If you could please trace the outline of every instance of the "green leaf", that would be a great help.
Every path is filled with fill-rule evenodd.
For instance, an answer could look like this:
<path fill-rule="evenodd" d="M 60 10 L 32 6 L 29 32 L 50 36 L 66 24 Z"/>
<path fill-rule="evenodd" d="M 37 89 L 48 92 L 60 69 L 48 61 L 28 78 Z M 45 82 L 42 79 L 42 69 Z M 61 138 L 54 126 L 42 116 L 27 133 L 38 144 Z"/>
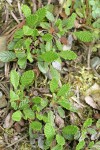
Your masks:
<path fill-rule="evenodd" d="M 47 11 L 45 7 L 41 8 L 39 8 L 36 12 L 37 17 L 38 15 L 38 22 L 40 22 L 46 17 L 46 13 Z"/>
<path fill-rule="evenodd" d="M 28 25 L 28 26 L 33 28 L 34 27 L 36 26 L 38 20 L 38 16 L 37 15 L 33 15 L 33 14 L 29 16 L 26 18 L 26 25 Z"/>
<path fill-rule="evenodd" d="M 26 5 L 22 5 L 21 9 L 22 9 L 23 12 L 25 17 L 27 17 L 31 15 L 31 9 Z"/>
<path fill-rule="evenodd" d="M 84 146 L 85 146 L 85 142 L 84 141 L 80 141 L 76 147 L 76 150 L 83 150 Z"/>
<path fill-rule="evenodd" d="M 44 53 L 41 55 L 41 57 L 44 61 L 49 63 L 52 62 L 58 58 L 58 56 L 56 52 L 50 51 L 48 51 Z"/>
<path fill-rule="evenodd" d="M 75 21 L 76 17 L 76 14 L 74 12 L 66 21 L 66 28 L 69 29 L 73 28 L 74 26 Z"/>
<path fill-rule="evenodd" d="M 34 77 L 34 72 L 31 70 L 24 72 L 21 77 L 21 83 L 23 87 L 29 86 L 33 81 Z"/>
<path fill-rule="evenodd" d="M 25 117 L 26 121 L 29 117 L 29 119 L 34 119 L 35 117 L 35 115 L 33 111 L 31 110 L 33 109 L 27 108 L 23 110 Z"/>
<path fill-rule="evenodd" d="M 42 38 L 43 40 L 49 42 L 53 39 L 53 36 L 49 33 L 45 34 L 42 36 Z"/>
<path fill-rule="evenodd" d="M 59 134 L 56 135 L 56 140 L 59 145 L 63 146 L 65 144 L 65 140 L 64 137 Z"/>
<path fill-rule="evenodd" d="M 92 135 L 96 135 L 97 133 L 95 129 L 91 128 L 87 128 L 87 132 Z"/>
<path fill-rule="evenodd" d="M 55 78 L 59 83 L 60 78 L 60 74 L 56 69 L 51 66 L 50 67 L 50 73 L 52 78 Z"/>
<path fill-rule="evenodd" d="M 19 39 L 23 37 L 23 29 L 21 29 L 17 30 L 14 34 L 14 37 L 15 39 Z"/>
<path fill-rule="evenodd" d="M 32 36 L 34 40 L 35 38 L 35 37 L 39 35 L 38 30 L 37 29 L 33 29 L 33 33 Z"/>
<path fill-rule="evenodd" d="M 98 119 L 98 121 L 96 122 L 96 126 L 99 130 L 100 126 L 100 119 Z"/>
<path fill-rule="evenodd" d="M 46 125 L 44 127 L 44 133 L 47 139 L 53 139 L 55 134 L 55 129 L 50 123 L 46 123 Z"/>
<path fill-rule="evenodd" d="M 67 99 L 62 99 L 58 101 L 58 105 L 59 104 L 64 108 L 73 112 L 76 112 L 76 110 L 72 104 L 71 105 L 71 101 L 70 103 Z"/>
<path fill-rule="evenodd" d="M 84 122 L 83 127 L 86 128 L 90 126 L 91 126 L 93 121 L 92 122 L 92 118 L 89 118 Z"/>
<path fill-rule="evenodd" d="M 54 113 L 51 111 L 49 111 L 48 114 L 48 123 L 50 123 L 53 127 L 54 125 L 54 118 L 55 120 Z"/>
<path fill-rule="evenodd" d="M 69 92 L 70 90 L 70 85 L 68 84 L 64 84 L 58 91 L 57 96 L 63 96 Z"/>
<path fill-rule="evenodd" d="M 24 40 L 22 39 L 17 39 L 19 40 L 15 43 L 14 48 L 16 50 L 20 50 L 25 46 L 23 44 Z M 17 53 L 17 52 L 16 51 L 16 53 Z"/>
<path fill-rule="evenodd" d="M 48 69 L 48 64 L 46 62 L 42 62 L 38 61 L 38 67 L 41 72 L 45 74 L 46 73 L 48 72 L 49 68 Z"/>
<path fill-rule="evenodd" d="M 19 74 L 15 71 L 17 70 L 12 70 L 10 74 L 10 80 L 15 89 L 17 89 L 17 88 L 19 84 Z"/>
<path fill-rule="evenodd" d="M 32 98 L 32 100 L 34 103 L 39 105 L 41 102 L 42 98 L 38 97 L 34 97 L 36 98 Z"/>
<path fill-rule="evenodd" d="M 91 42 L 93 39 L 92 33 L 88 31 L 76 31 L 78 32 L 74 32 L 74 34 L 77 38 L 83 42 Z"/>
<path fill-rule="evenodd" d="M 29 99 L 25 99 L 21 101 L 19 105 L 19 109 L 23 109 L 21 110 L 28 108 L 29 106 Z"/>
<path fill-rule="evenodd" d="M 66 134 L 71 135 L 75 135 L 79 129 L 78 128 L 77 126 L 73 125 L 69 125 L 65 127 L 64 127 L 62 131 L 64 135 L 65 134 L 66 136 Z"/>
<path fill-rule="evenodd" d="M 60 57 L 64 58 L 66 60 L 73 60 L 77 58 L 77 56 L 74 52 L 70 50 L 65 50 L 67 51 L 63 51 L 59 53 Z"/>
<path fill-rule="evenodd" d="M 88 150 L 99 150 L 100 148 L 100 141 L 96 142 L 91 148 L 91 149 Z"/>
<path fill-rule="evenodd" d="M 50 89 L 53 94 L 57 89 L 58 87 L 58 82 L 54 77 L 50 82 Z"/>
<path fill-rule="evenodd" d="M 16 57 L 15 53 L 11 51 L 3 51 L 1 52 L 0 53 L 0 61 L 5 62 L 9 62 L 15 59 Z"/>
<path fill-rule="evenodd" d="M 48 102 L 48 100 L 46 99 L 41 99 L 41 109 L 45 108 L 47 106 Z"/>
<path fill-rule="evenodd" d="M 29 28 L 28 26 L 24 25 L 23 28 L 24 35 L 25 35 L 29 36 L 33 34 L 33 29 Z"/>
<path fill-rule="evenodd" d="M 32 121 L 34 122 L 30 123 L 30 127 L 35 131 L 40 131 L 42 127 L 42 124 L 38 121 Z"/>
<path fill-rule="evenodd" d="M 19 65 L 21 69 L 25 69 L 26 67 L 27 59 L 25 58 L 27 57 L 18 59 L 18 65 Z"/>
<path fill-rule="evenodd" d="M 52 13 L 48 11 L 47 11 L 46 15 L 47 19 L 51 21 L 52 23 L 55 19 Z"/>
<path fill-rule="evenodd" d="M 12 115 L 12 119 L 15 121 L 20 121 L 22 117 L 22 115 L 21 111 L 17 110 L 19 111 L 14 112 Z"/>
<path fill-rule="evenodd" d="M 13 101 L 19 100 L 19 97 L 14 91 L 10 90 L 10 99 L 11 103 Z"/>
<path fill-rule="evenodd" d="M 60 116 L 60 117 L 65 118 L 65 112 L 60 105 L 57 109 Z"/>
<path fill-rule="evenodd" d="M 44 29 L 48 29 L 46 30 L 50 29 L 50 24 L 46 22 L 41 22 L 40 24 L 40 28 L 41 27 Z"/>
<path fill-rule="evenodd" d="M 56 45 L 58 49 L 58 50 L 62 51 L 63 50 L 63 46 L 60 41 L 56 40 Z"/>
<path fill-rule="evenodd" d="M 15 102 L 11 102 L 11 107 L 15 110 L 19 109 L 18 108 L 17 103 Z"/>

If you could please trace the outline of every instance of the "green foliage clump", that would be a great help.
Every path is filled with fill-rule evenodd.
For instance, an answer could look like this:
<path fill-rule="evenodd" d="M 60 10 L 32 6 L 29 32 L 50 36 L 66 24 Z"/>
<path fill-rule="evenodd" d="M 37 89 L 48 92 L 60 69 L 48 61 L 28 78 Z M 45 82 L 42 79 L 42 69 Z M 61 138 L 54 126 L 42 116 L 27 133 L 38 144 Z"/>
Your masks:
<path fill-rule="evenodd" d="M 29 92 L 30 88 L 34 85 L 36 78 L 35 74 L 33 70 L 29 70 L 22 73 L 22 74 L 14 70 L 11 71 L 10 76 L 11 87 L 10 92 L 10 99 L 11 107 L 16 111 L 12 115 L 12 119 L 19 122 L 22 118 L 25 120 L 29 121 L 29 133 L 31 137 L 33 133 L 39 133 L 44 132 L 44 149 L 59 150 L 64 150 L 67 141 L 77 140 L 78 142 L 77 147 L 76 145 L 76 150 L 80 150 L 84 148 L 85 144 L 85 140 L 88 133 L 92 135 L 97 132 L 91 128 L 92 122 L 93 122 L 91 118 L 88 118 L 84 123 L 81 130 L 77 125 L 70 125 L 62 126 L 60 130 L 55 121 L 55 117 L 59 114 L 61 120 L 64 120 L 67 110 L 77 114 L 77 110 L 70 100 L 70 96 L 71 86 L 68 82 L 62 85 L 59 84 L 61 78 L 60 73 L 61 69 L 61 65 L 64 60 L 71 61 L 76 59 L 77 57 L 76 53 L 70 49 L 71 50 L 64 50 L 63 47 L 65 46 L 60 40 L 64 35 L 67 39 L 69 33 L 78 40 L 82 42 L 93 42 L 93 35 L 91 31 L 72 31 L 75 27 L 75 22 L 77 15 L 84 17 L 85 13 L 84 12 L 85 8 L 83 4 L 81 9 L 76 3 L 76 13 L 72 13 L 70 16 L 70 7 L 72 6 L 72 2 L 73 1 L 69 0 L 66 2 L 66 6 L 64 6 L 65 12 L 68 16 L 68 18 L 63 20 L 59 18 L 55 22 L 55 17 L 49 7 L 50 6 L 46 6 L 37 10 L 33 15 L 31 9 L 26 5 L 22 5 L 21 9 L 25 17 L 25 25 L 20 29 L 15 32 L 13 41 L 8 46 L 9 51 L 0 53 L 0 61 L 7 62 L 12 61 L 16 59 L 20 69 L 25 69 L 27 66 L 27 61 L 33 65 L 35 63 L 41 72 L 45 75 L 49 73 L 50 77 L 50 81 L 48 83 L 50 87 L 50 98 L 47 96 L 35 96 L 33 97 L 29 96 Z M 57 65 L 54 68 L 54 62 Z M 90 143 L 90 147 L 94 143 Z M 96 125 L 99 126 L 99 121 Z M 53 145 L 53 140 L 56 145 Z M 54 111 L 51 111 L 53 107 Z M 80 8 L 81 12 L 79 13 Z"/>

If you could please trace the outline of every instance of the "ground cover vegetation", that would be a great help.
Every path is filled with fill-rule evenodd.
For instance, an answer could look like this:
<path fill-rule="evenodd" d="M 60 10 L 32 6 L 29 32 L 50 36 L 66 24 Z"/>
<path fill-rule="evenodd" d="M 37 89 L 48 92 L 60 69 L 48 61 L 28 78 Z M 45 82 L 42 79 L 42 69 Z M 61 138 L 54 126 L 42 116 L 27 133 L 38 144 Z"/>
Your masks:
<path fill-rule="evenodd" d="M 6 15 L 6 24 L 3 19 L 0 24 L 1 28 L 0 46 L 1 45 L 0 51 L 1 75 L 0 86 L 1 92 L 0 96 L 1 103 L 0 112 L 1 116 L 0 137 L 1 142 L 0 147 L 3 149 L 8 149 L 29 150 L 33 149 L 40 150 L 40 149 L 47 150 L 100 150 L 100 144 L 99 140 L 100 132 L 100 112 L 99 114 L 100 106 L 100 46 L 99 42 L 100 32 L 99 30 L 100 26 L 100 4 L 99 0 L 76 0 L 44 1 L 39 0 L 37 1 L 18 1 L 13 2 L 8 0 L 5 7 L 8 8 L 8 12 L 3 13 L 4 9 L 4 1 L 2 0 L 1 3 L 2 13 L 11 15 L 8 20 Z M 17 7 L 14 11 L 14 7 L 17 3 Z M 1 25 L 5 24 L 6 29 Z M 2 20 L 4 16 L 0 14 Z M 8 24 L 9 20 L 13 21 Z M 8 26 L 12 29 L 7 29 Z M 2 112 L 6 110 L 6 113 Z"/>

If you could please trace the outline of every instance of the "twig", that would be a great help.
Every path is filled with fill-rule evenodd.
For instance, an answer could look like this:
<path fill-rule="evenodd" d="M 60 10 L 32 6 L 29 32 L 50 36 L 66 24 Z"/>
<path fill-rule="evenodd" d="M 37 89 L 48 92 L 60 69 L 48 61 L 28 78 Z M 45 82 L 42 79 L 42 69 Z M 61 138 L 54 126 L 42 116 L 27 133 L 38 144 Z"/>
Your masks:
<path fill-rule="evenodd" d="M 6 0 L 9 5 L 12 6 L 11 2 L 8 0 Z"/>
<path fill-rule="evenodd" d="M 23 16 L 21 9 L 20 1 L 18 0 L 17 4 L 18 6 L 19 13 L 22 20 L 23 20 L 24 17 Z"/>
<path fill-rule="evenodd" d="M 55 20 L 54 24 L 55 24 L 62 10 L 66 0 L 63 0 L 63 3 L 61 5 L 61 7 L 60 7 L 56 17 Z"/>
<path fill-rule="evenodd" d="M 38 0 L 38 9 L 42 7 L 42 3 L 41 0 Z"/>
<path fill-rule="evenodd" d="M 7 148 L 12 147 L 14 145 L 18 143 L 24 139 L 28 137 L 28 135 L 25 135 L 25 136 L 21 138 L 13 143 L 8 145 L 8 146 L 5 147 Z"/>
<path fill-rule="evenodd" d="M 17 23 L 21 23 L 20 22 L 17 18 L 13 12 L 12 10 L 11 13 L 11 14 L 14 19 Z"/>
<path fill-rule="evenodd" d="M 88 50 L 87 63 L 87 69 L 90 70 L 91 68 L 90 64 L 91 52 L 92 52 L 91 49 L 91 45 L 90 45 Z"/>
<path fill-rule="evenodd" d="M 37 9 L 36 0 L 32 0 L 33 4 L 33 11 L 34 13 Z"/>
<path fill-rule="evenodd" d="M 5 11 L 6 15 L 5 24 L 7 24 L 9 16 L 8 4 L 6 4 L 6 8 Z"/>
<path fill-rule="evenodd" d="M 52 0 L 48 0 L 48 5 L 51 4 Z"/>

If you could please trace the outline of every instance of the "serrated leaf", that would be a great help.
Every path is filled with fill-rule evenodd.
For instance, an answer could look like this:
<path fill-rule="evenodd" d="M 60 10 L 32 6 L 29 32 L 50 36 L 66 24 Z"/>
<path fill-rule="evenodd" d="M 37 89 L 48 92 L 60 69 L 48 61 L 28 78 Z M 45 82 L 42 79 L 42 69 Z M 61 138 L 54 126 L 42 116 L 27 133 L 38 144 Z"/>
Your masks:
<path fill-rule="evenodd" d="M 29 107 L 28 103 L 29 105 L 29 99 L 25 99 L 21 101 L 19 105 L 19 109 L 24 109 Z"/>
<path fill-rule="evenodd" d="M 73 125 L 69 125 L 65 127 L 64 126 L 63 131 L 62 129 L 63 134 L 74 135 L 76 134 L 78 130 L 79 130 L 77 126 Z"/>
<path fill-rule="evenodd" d="M 33 109 L 27 108 L 23 110 L 25 116 L 24 120 L 25 118 L 27 121 L 28 117 L 30 119 L 34 119 L 35 117 L 35 115 L 33 111 L 31 110 Z"/>
<path fill-rule="evenodd" d="M 9 62 L 15 59 L 16 57 L 15 53 L 10 51 L 3 51 L 1 52 L 0 53 L 0 61 L 5 62 Z"/>
<path fill-rule="evenodd" d="M 20 29 L 18 30 L 14 33 L 14 37 L 15 39 L 19 39 L 23 37 L 23 31 L 24 30 Z"/>
<path fill-rule="evenodd" d="M 29 16 L 26 18 L 26 25 L 28 25 L 28 26 L 33 28 L 34 27 L 36 26 L 38 20 L 38 16 L 34 14 L 33 16 L 33 14 Z"/>
<path fill-rule="evenodd" d="M 70 50 L 65 50 L 67 51 L 63 51 L 59 53 L 60 57 L 64 58 L 66 60 L 73 60 L 77 58 L 77 56 L 74 52 Z"/>
<path fill-rule="evenodd" d="M 76 14 L 74 13 L 66 20 L 64 20 L 63 24 L 65 25 L 67 29 L 70 29 L 74 27 L 75 20 L 76 18 Z"/>
<path fill-rule="evenodd" d="M 44 61 L 49 63 L 52 62 L 58 58 L 58 57 L 57 53 L 52 51 L 50 51 L 43 53 L 41 56 L 41 57 Z"/>
<path fill-rule="evenodd" d="M 31 123 L 30 124 L 31 129 L 33 129 L 35 131 L 40 131 L 42 127 L 42 124 L 38 121 L 34 121 Z"/>
<path fill-rule="evenodd" d="M 26 5 L 22 5 L 21 9 L 22 9 L 23 12 L 25 17 L 27 17 L 31 15 L 31 9 Z"/>
<path fill-rule="evenodd" d="M 49 42 L 53 39 L 53 36 L 49 33 L 45 34 L 42 36 L 42 38 L 43 40 Z"/>
<path fill-rule="evenodd" d="M 25 58 L 27 57 L 18 59 L 18 64 L 21 69 L 25 69 L 26 67 L 27 59 Z"/>
<path fill-rule="evenodd" d="M 69 102 L 69 101 L 65 99 L 62 99 L 58 101 L 58 105 L 59 104 L 64 108 L 73 112 L 76 112 L 76 108 L 70 103 L 72 102 Z"/>
<path fill-rule="evenodd" d="M 15 121 L 20 121 L 22 117 L 22 115 L 21 111 L 17 110 L 19 111 L 14 112 L 12 115 L 12 119 Z"/>
<path fill-rule="evenodd" d="M 23 87 L 29 86 L 33 81 L 34 77 L 34 72 L 31 70 L 24 72 L 21 77 L 21 83 Z"/>
<path fill-rule="evenodd" d="M 80 32 L 76 31 L 78 32 L 74 32 L 74 34 L 77 38 L 83 42 L 91 42 L 93 39 L 92 33 L 88 31 L 78 31 Z"/>
<path fill-rule="evenodd" d="M 38 15 L 38 22 L 40 22 L 46 17 L 46 13 L 47 11 L 45 7 L 41 8 L 39 8 L 36 12 L 37 17 Z"/>
<path fill-rule="evenodd" d="M 65 84 L 58 90 L 57 95 L 58 96 L 63 96 L 69 92 L 70 90 L 70 85 L 69 84 Z"/>
<path fill-rule="evenodd" d="M 65 118 L 65 112 L 62 108 L 62 107 L 59 106 L 57 109 L 60 116 L 60 117 Z"/>
<path fill-rule="evenodd" d="M 38 30 L 37 29 L 33 29 L 32 37 L 34 38 L 39 35 Z"/>
<path fill-rule="evenodd" d="M 60 74 L 56 69 L 51 66 L 50 69 L 50 73 L 52 78 L 55 78 L 59 83 L 60 78 Z"/>
<path fill-rule="evenodd" d="M 15 71 L 17 70 L 12 70 L 10 74 L 10 80 L 15 89 L 17 89 L 17 88 L 19 84 L 19 74 Z"/>
<path fill-rule="evenodd" d="M 10 99 L 11 103 L 13 101 L 19 100 L 19 97 L 14 91 L 10 90 Z"/>
<path fill-rule="evenodd" d="M 51 111 L 49 111 L 48 114 L 48 123 L 50 123 L 53 127 L 54 125 L 54 121 L 55 117 L 53 112 Z"/>
<path fill-rule="evenodd" d="M 65 140 L 64 137 L 59 134 L 56 135 L 56 140 L 59 145 L 63 146 L 65 144 Z"/>
<path fill-rule="evenodd" d="M 11 102 L 11 107 L 15 110 L 19 109 L 18 108 L 17 103 L 15 102 Z"/>
<path fill-rule="evenodd" d="M 24 35 L 25 35 L 29 36 L 33 34 L 33 29 L 29 28 L 28 26 L 24 25 L 23 28 Z"/>
<path fill-rule="evenodd" d="M 91 126 L 93 121 L 92 122 L 92 118 L 89 118 L 84 122 L 83 127 L 86 128 L 90 126 Z"/>
<path fill-rule="evenodd" d="M 38 97 L 34 97 L 36 98 L 32 98 L 32 100 L 34 103 L 39 105 L 41 102 L 42 98 Z"/>
<path fill-rule="evenodd" d="M 76 147 L 76 150 L 82 150 L 84 148 L 85 144 L 85 142 L 84 141 L 80 141 Z"/>
<path fill-rule="evenodd" d="M 39 62 L 38 60 L 38 67 L 41 72 L 45 74 L 48 72 L 49 68 L 48 69 L 48 64 L 45 62 Z"/>
<path fill-rule="evenodd" d="M 47 19 L 51 21 L 52 23 L 55 19 L 52 13 L 48 11 L 47 11 L 46 15 Z"/>
<path fill-rule="evenodd" d="M 53 94 L 57 89 L 58 87 L 58 82 L 54 77 L 50 82 L 50 89 Z"/>
<path fill-rule="evenodd" d="M 50 27 L 50 24 L 46 22 L 41 22 L 40 25 L 40 27 L 44 28 L 42 29 L 47 29 L 47 31 Z"/>
<path fill-rule="evenodd" d="M 56 40 L 56 45 L 58 49 L 58 50 L 62 51 L 63 47 L 63 46 L 60 41 Z"/>
<path fill-rule="evenodd" d="M 55 134 L 55 128 L 49 123 L 47 123 L 44 127 L 44 133 L 47 139 L 53 139 Z"/>

